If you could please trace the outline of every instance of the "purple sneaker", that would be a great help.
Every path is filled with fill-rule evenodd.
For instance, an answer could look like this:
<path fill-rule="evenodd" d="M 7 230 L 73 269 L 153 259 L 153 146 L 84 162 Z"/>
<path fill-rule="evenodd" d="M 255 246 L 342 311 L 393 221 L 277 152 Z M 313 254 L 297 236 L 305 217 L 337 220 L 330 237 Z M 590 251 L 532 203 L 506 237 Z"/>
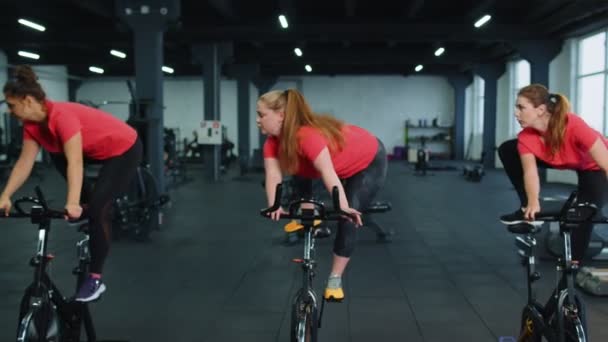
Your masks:
<path fill-rule="evenodd" d="M 75 301 L 82 302 L 88 302 L 92 301 L 97 300 L 106 289 L 105 283 L 104 285 L 102 281 L 103 280 L 96 278 L 91 277 L 89 274 L 80 287 L 78 292 L 75 298 Z"/>

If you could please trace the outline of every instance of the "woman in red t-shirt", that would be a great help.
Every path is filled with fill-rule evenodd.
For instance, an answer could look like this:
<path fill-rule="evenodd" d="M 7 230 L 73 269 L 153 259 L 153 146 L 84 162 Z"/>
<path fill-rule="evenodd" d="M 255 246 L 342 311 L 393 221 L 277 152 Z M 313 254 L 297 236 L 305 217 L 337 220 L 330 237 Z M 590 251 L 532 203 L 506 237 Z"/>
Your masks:
<path fill-rule="evenodd" d="M 8 216 L 11 206 L 10 197 L 21 187 L 30 174 L 40 147 L 49 152 L 58 170 L 67 179 L 67 196 L 65 208 L 67 215 L 70 219 L 78 219 L 82 213 L 81 203 L 88 204 L 88 211 L 91 259 L 90 271 L 75 297 L 76 301 L 87 302 L 97 299 L 107 289 L 101 279 L 102 268 L 109 250 L 111 227 L 111 213 L 112 201 L 115 196 L 126 191 L 142 158 L 142 146 L 135 130 L 123 122 L 109 114 L 93 108 L 70 102 L 55 102 L 48 100 L 33 71 L 29 66 L 18 66 L 14 73 L 14 77 L 6 82 L 3 91 L 11 113 L 23 122 L 23 144 L 21 153 L 0 196 L 0 209 L 5 211 Z M 84 159 L 102 163 L 95 186 L 90 192 L 87 186 L 83 187 L 83 172 Z"/>
<path fill-rule="evenodd" d="M 386 179 L 387 163 L 386 154 L 383 144 L 374 136 L 362 128 L 344 123 L 332 117 L 314 114 L 301 93 L 293 89 L 283 91 L 271 91 L 261 96 L 258 101 L 256 122 L 262 133 L 268 135 L 263 148 L 267 200 L 270 206 L 274 201 L 276 185 L 281 182 L 283 173 L 295 175 L 308 182 L 296 182 L 303 187 L 298 189 L 302 197 L 310 197 L 312 190 L 311 179 L 320 178 L 329 192 L 336 185 L 339 190 L 341 209 L 356 216 L 356 220 L 352 221 L 343 219 L 338 222 L 338 229 L 334 243 L 334 254 L 332 268 L 324 295 L 326 299 L 341 300 L 345 297 L 342 288 L 341 277 L 353 251 L 356 238 L 356 226 L 362 224 L 359 210 L 367 208 Z M 283 211 L 280 209 L 270 215 L 276 220 Z"/>
<path fill-rule="evenodd" d="M 535 219 L 535 214 L 541 210 L 539 200 L 540 184 L 537 167 L 575 170 L 578 176 L 578 200 L 593 203 L 601 209 L 605 202 L 606 191 L 608 187 L 607 173 L 608 167 L 608 157 L 607 140 L 603 135 L 590 127 L 578 116 L 570 111 L 568 99 L 563 95 L 550 93 L 543 85 L 533 84 L 521 89 L 518 94 L 515 115 L 523 129 L 518 135 L 517 140 L 511 140 L 504 143 L 498 149 L 499 156 L 507 174 L 519 196 L 521 207 L 511 214 L 501 216 L 501 221 L 506 224 L 543 224 Z M 581 261 L 588 246 L 593 226 L 589 224 L 572 231 L 572 254 L 574 259 Z"/>

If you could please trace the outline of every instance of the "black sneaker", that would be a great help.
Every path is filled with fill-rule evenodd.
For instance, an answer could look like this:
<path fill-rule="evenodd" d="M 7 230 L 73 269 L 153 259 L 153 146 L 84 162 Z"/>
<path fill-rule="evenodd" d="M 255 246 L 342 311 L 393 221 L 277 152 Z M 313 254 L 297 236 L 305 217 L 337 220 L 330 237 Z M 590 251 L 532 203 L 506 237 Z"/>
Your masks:
<path fill-rule="evenodd" d="M 525 223 L 535 226 L 538 226 L 543 224 L 545 222 L 538 220 L 528 220 L 524 218 L 524 213 L 523 209 L 519 209 L 514 212 L 510 214 L 502 215 L 500 218 L 500 220 L 503 224 L 510 225 Z"/>

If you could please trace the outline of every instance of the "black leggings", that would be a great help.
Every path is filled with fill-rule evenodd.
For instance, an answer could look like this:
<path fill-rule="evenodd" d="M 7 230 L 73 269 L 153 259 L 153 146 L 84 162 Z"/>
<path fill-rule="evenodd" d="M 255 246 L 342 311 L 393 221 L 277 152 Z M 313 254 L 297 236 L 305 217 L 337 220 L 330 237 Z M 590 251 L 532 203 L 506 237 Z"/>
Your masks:
<path fill-rule="evenodd" d="M 94 186 L 83 179 L 83 185 L 81 195 L 81 202 L 88 205 L 89 230 L 91 259 L 90 272 L 95 273 L 102 273 L 103 265 L 108 254 L 111 236 L 111 212 L 113 199 L 118 195 L 126 191 L 135 175 L 142 158 L 142 144 L 138 138 L 133 146 L 121 155 L 103 160 L 90 160 L 84 161 L 102 165 Z M 67 179 L 67 159 L 63 153 L 51 153 L 51 157 L 57 169 L 63 177 Z"/>
<path fill-rule="evenodd" d="M 375 157 L 367 168 L 346 179 L 343 180 L 344 191 L 350 207 L 360 211 L 368 207 L 385 181 L 387 172 L 387 160 L 385 148 L 381 141 L 378 139 L 378 148 Z M 338 229 L 334 243 L 334 253 L 339 256 L 346 257 L 350 257 L 353 252 L 356 240 L 356 227 L 354 223 L 345 219 L 338 220 Z M 303 198 L 310 198 L 312 195 L 312 180 L 294 177 L 296 190 Z"/>
<path fill-rule="evenodd" d="M 605 172 L 601 171 L 577 171 L 578 181 L 578 202 L 589 202 L 594 204 L 601 210 L 605 204 L 606 190 L 608 187 L 608 181 Z M 522 207 L 527 207 L 527 198 L 524 187 L 523 172 L 520 156 L 517 149 L 517 140 L 510 140 L 503 143 L 498 150 L 499 156 L 504 166 L 506 172 L 519 197 Z M 593 228 L 593 224 L 584 224 L 572 231 L 572 257 L 576 260 L 582 261 L 590 240 L 591 234 Z M 550 168 L 552 167 L 537 159 L 537 164 L 539 167 Z"/>

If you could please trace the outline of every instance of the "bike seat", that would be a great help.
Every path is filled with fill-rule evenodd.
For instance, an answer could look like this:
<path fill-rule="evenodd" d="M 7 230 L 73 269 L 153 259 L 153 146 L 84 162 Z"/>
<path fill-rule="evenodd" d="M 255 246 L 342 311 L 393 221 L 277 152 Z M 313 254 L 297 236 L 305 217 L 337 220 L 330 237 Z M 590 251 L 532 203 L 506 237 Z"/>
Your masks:
<path fill-rule="evenodd" d="M 534 225 L 527 223 L 519 223 L 517 224 L 507 225 L 507 228 L 509 232 L 516 234 L 535 234 L 541 231 L 541 227 L 543 226 Z"/>
<path fill-rule="evenodd" d="M 303 225 L 295 220 L 292 220 L 284 226 L 284 230 L 286 233 L 290 233 L 303 229 L 304 227 Z M 314 220 L 314 227 L 317 227 L 323 221 L 319 220 Z"/>

